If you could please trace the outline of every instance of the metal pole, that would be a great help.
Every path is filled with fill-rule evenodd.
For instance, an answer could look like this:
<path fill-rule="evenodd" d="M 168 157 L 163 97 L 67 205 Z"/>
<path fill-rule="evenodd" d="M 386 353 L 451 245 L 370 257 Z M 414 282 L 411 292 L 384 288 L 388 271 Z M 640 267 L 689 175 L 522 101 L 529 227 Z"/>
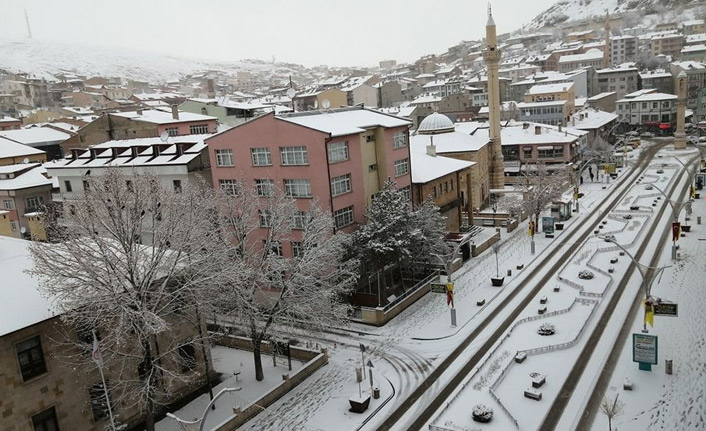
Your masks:
<path fill-rule="evenodd" d="M 108 410 L 111 427 L 112 430 L 115 431 L 116 430 L 110 401 L 108 390 L 106 384 L 102 367 L 98 366 L 104 390 L 106 401 L 107 408 Z"/>

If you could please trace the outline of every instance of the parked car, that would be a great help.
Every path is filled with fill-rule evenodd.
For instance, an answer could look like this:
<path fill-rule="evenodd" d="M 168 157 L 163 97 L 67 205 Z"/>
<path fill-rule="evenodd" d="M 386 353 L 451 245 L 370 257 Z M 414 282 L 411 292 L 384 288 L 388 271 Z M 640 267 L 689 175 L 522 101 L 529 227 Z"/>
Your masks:
<path fill-rule="evenodd" d="M 663 169 L 659 169 L 655 172 L 658 174 L 663 174 L 664 172 L 664 170 Z"/>

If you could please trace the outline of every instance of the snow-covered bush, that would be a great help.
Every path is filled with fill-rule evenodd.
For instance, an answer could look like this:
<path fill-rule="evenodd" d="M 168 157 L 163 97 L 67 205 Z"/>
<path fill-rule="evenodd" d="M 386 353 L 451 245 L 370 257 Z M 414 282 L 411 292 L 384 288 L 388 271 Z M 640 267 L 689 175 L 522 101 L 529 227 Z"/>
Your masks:
<path fill-rule="evenodd" d="M 537 332 L 539 335 L 546 336 L 555 334 L 555 326 L 552 324 L 548 323 L 544 323 L 538 328 Z"/>
<path fill-rule="evenodd" d="M 592 271 L 588 270 L 581 270 L 578 275 L 579 278 L 589 280 L 587 279 L 592 279 L 594 278 L 594 274 Z"/>
<path fill-rule="evenodd" d="M 472 416 L 474 421 L 481 422 L 490 422 L 492 418 L 493 414 L 493 409 L 483 404 L 478 404 L 473 407 Z"/>

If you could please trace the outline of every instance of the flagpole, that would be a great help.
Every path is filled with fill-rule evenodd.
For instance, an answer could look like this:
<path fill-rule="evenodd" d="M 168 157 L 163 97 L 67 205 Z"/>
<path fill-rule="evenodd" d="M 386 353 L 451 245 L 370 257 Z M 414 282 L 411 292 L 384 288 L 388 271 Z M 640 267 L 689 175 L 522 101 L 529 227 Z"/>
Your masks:
<path fill-rule="evenodd" d="M 96 336 L 95 331 L 92 331 L 94 343 L 93 353 L 92 354 L 93 358 L 97 365 L 99 370 L 105 395 L 106 403 L 108 411 L 112 431 L 116 431 L 109 395 L 103 371 L 102 362 L 102 355 L 100 352 L 98 345 L 98 341 Z M 96 351 L 98 354 L 98 358 L 96 358 Z"/>

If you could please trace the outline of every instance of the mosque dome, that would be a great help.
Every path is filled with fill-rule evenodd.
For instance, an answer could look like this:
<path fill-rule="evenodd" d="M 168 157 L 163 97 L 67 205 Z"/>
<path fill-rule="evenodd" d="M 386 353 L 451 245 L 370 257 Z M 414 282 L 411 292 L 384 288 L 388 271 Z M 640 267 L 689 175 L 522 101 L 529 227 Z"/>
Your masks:
<path fill-rule="evenodd" d="M 455 127 L 452 121 L 446 116 L 442 114 L 435 112 L 425 118 L 420 124 L 418 128 L 418 133 L 423 134 L 436 134 L 440 133 L 451 132 L 455 130 Z"/>

